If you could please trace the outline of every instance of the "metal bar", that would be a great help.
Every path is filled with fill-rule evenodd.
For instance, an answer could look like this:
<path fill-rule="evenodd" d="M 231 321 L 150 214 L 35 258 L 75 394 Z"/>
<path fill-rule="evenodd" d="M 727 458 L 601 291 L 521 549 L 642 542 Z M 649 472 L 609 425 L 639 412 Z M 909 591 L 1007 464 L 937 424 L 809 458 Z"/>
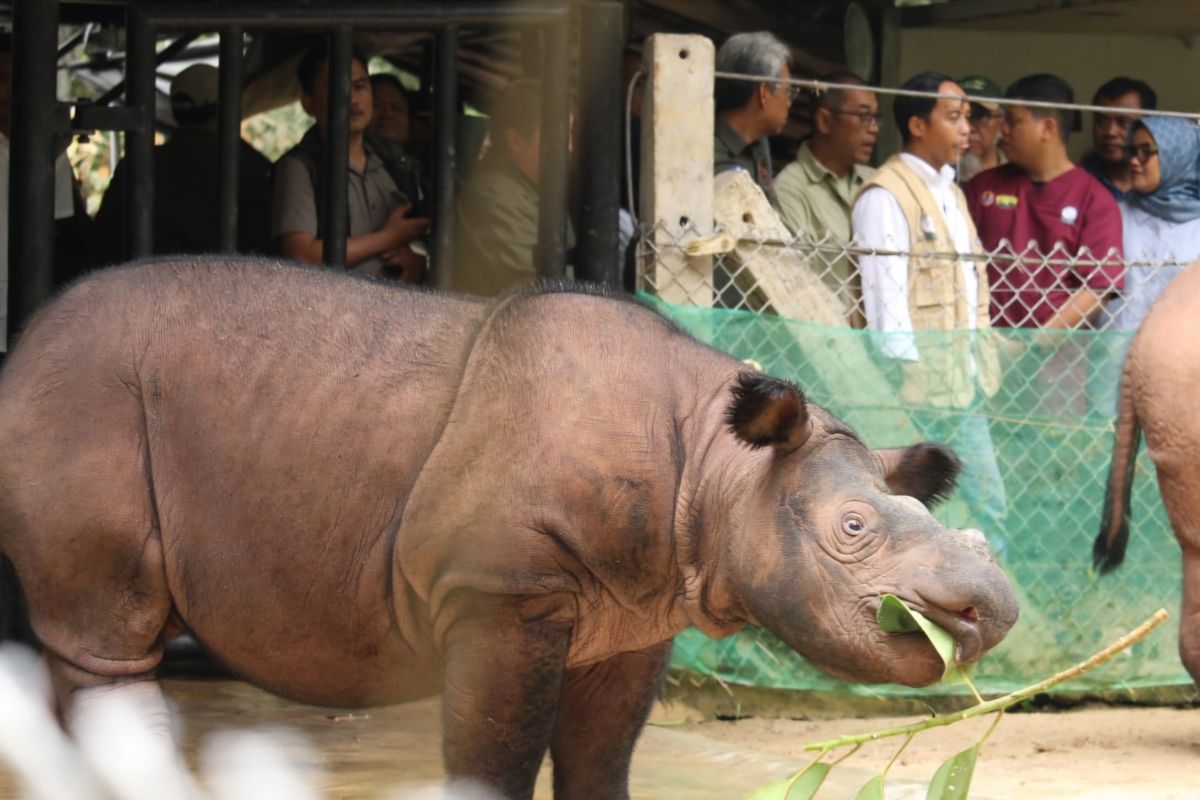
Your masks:
<path fill-rule="evenodd" d="M 328 63 L 327 116 L 323 152 L 324 188 L 327 196 L 316 200 L 324 203 L 323 228 L 321 235 L 323 246 L 323 261 L 327 266 L 346 269 L 347 219 L 348 197 L 350 76 L 353 45 L 351 28 L 342 24 L 331 32 Z"/>
<path fill-rule="evenodd" d="M 539 237 L 534 259 L 538 277 L 545 279 L 558 279 L 564 276 L 568 193 L 568 116 L 569 60 L 567 21 L 565 17 L 545 26 L 543 44 L 542 90 L 543 94 L 541 150 L 539 169 Z"/>
<path fill-rule="evenodd" d="M 17 0 L 13 10 L 12 130 L 8 208 L 9 246 L 7 270 L 9 274 L 8 331 L 15 331 L 50 295 L 53 289 L 54 199 L 56 61 L 59 0 Z"/>
<path fill-rule="evenodd" d="M 88 28 L 85 26 L 73 34 L 64 41 L 59 44 L 56 51 L 56 61 L 61 59 L 73 50 L 84 38 L 88 32 Z"/>
<path fill-rule="evenodd" d="M 567 4 L 546 4 L 527 2 L 495 4 L 480 2 L 467 4 L 428 2 L 385 3 L 353 2 L 336 5 L 337 22 L 353 27 L 387 28 L 397 26 L 427 28 L 488 22 L 507 24 L 565 19 L 568 12 Z M 270 5 L 264 3 L 235 5 L 231 4 L 147 4 L 138 6 L 156 23 L 173 28 L 215 27 L 228 24 L 276 29 L 295 28 L 327 29 L 330 21 L 329 7 L 289 2 Z"/>
<path fill-rule="evenodd" d="M 577 278 L 621 288 L 622 264 L 618 250 L 618 214 L 620 201 L 622 96 L 620 80 L 624 25 L 622 5 L 611 1 L 582 6 L 581 11 L 581 118 L 577 129 L 578 133 L 582 209 L 580 214 L 578 257 L 575 264 Z"/>
<path fill-rule="evenodd" d="M 236 252 L 238 243 L 238 187 L 240 139 L 243 44 L 243 29 L 235 24 L 220 30 L 218 117 L 218 171 L 219 250 L 225 253 Z"/>
<path fill-rule="evenodd" d="M 455 173 L 458 100 L 457 95 L 457 70 L 458 32 L 456 26 L 446 26 L 438 31 L 435 52 L 434 130 L 435 134 L 435 196 L 433 265 L 435 285 L 442 290 L 451 290 L 453 282 L 455 199 Z"/>
<path fill-rule="evenodd" d="M 199 34 L 189 34 L 178 37 L 153 58 L 156 66 L 169 60 L 187 47 L 193 41 L 198 38 Z M 108 104 L 125 92 L 126 80 L 121 80 L 93 102 L 94 105 L 103 106 Z M 119 62 L 114 59 L 114 65 Z"/>
<path fill-rule="evenodd" d="M 146 257 L 153 252 L 153 211 L 154 205 L 153 148 L 156 94 L 155 77 L 155 33 L 147 18 L 136 9 L 130 8 L 127 19 L 127 57 L 125 71 L 126 105 L 136 109 L 141 113 L 140 125 L 126 135 L 126 155 L 129 171 L 128 193 L 129 255 L 133 258 Z"/>

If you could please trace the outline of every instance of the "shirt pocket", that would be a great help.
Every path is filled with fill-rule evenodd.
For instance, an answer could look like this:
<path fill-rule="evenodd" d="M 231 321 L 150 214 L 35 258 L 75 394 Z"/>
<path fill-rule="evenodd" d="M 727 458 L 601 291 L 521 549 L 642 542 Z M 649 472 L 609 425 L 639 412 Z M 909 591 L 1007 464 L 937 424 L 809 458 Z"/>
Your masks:
<path fill-rule="evenodd" d="M 925 263 L 917 266 L 912 276 L 913 303 L 918 307 L 954 307 L 954 284 L 952 274 L 945 264 Z M 949 264 L 949 268 L 954 268 L 956 264 Z"/>

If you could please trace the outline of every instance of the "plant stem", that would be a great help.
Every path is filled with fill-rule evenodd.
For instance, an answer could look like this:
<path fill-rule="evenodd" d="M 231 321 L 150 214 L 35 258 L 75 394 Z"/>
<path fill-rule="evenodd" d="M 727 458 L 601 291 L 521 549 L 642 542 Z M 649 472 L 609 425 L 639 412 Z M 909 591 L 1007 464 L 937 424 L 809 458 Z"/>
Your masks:
<path fill-rule="evenodd" d="M 912 734 L 1005 709 L 1067 680 L 1072 679 L 1104 663 L 1118 653 L 1145 637 L 1148 633 L 1168 619 L 1166 610 L 1160 609 L 1135 629 L 1082 662 L 1028 687 L 950 715 L 936 717 L 920 722 L 866 734 L 844 736 L 837 739 L 805 745 L 804 751 L 818 750 L 825 751 L 846 745 L 857 744 L 895 736 Z"/>

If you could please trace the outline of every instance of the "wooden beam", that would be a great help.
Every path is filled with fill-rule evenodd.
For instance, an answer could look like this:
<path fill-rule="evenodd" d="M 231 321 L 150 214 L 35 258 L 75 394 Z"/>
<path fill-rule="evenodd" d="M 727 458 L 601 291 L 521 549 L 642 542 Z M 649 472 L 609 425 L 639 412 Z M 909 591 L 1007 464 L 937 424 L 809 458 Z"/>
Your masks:
<path fill-rule="evenodd" d="M 1071 9 L 1076 10 L 1084 7 L 1106 3 L 1112 4 L 1112 0 L 956 0 L 952 2 L 916 7 L 907 7 L 902 10 L 902 27 L 935 27 L 1022 15 L 1030 15 Z"/>

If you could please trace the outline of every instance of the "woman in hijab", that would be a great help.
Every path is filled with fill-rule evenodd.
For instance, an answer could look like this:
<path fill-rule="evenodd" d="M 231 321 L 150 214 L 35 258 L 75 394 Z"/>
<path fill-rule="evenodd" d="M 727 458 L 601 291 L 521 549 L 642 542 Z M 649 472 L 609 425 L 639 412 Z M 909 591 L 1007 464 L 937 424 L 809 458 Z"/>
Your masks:
<path fill-rule="evenodd" d="M 1109 415 L 1115 414 L 1117 396 L 1125 355 L 1133 334 L 1163 289 L 1190 263 L 1200 257 L 1200 129 L 1193 121 L 1176 118 L 1152 117 L 1135 122 L 1127 148 L 1133 189 L 1120 204 L 1123 224 L 1126 266 L 1123 293 L 1107 303 L 1096 325 L 1112 333 L 1101 334 L 1097 343 L 1099 360 L 1088 381 L 1093 409 Z"/>
<path fill-rule="evenodd" d="M 1176 118 L 1152 117 L 1135 122 L 1127 150 L 1133 189 L 1121 207 L 1124 230 L 1124 258 L 1133 263 L 1126 268 L 1124 292 L 1108 308 L 1107 327 L 1122 330 L 1136 330 L 1154 301 L 1170 281 L 1189 263 L 1200 257 L 1200 129 L 1193 121 Z"/>

